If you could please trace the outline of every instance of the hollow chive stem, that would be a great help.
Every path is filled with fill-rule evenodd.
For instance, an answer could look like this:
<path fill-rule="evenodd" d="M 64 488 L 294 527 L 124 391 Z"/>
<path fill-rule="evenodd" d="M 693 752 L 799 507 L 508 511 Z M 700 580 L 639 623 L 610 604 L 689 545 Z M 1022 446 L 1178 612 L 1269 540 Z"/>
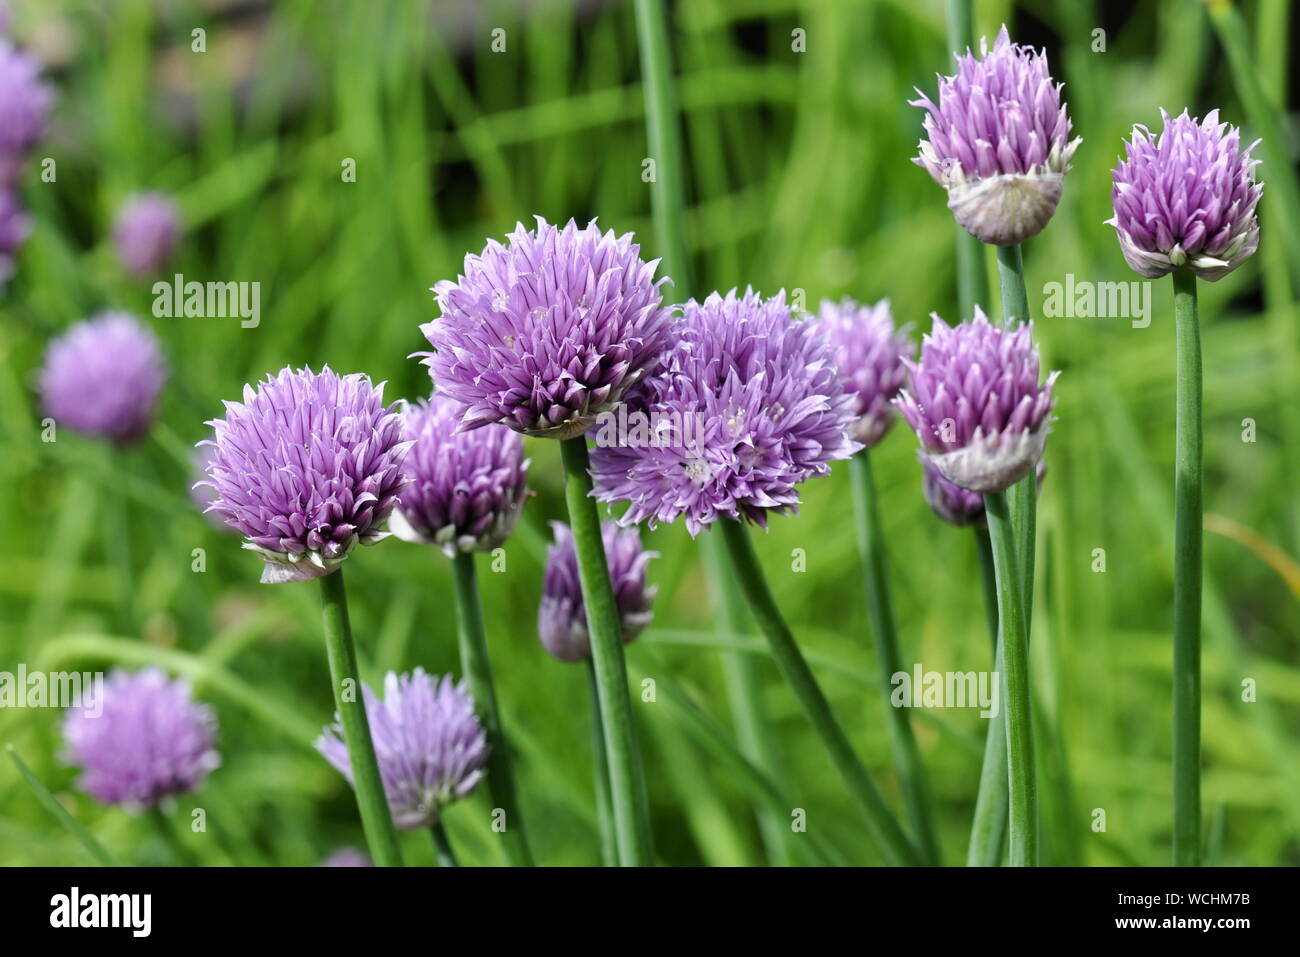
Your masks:
<path fill-rule="evenodd" d="M 774 659 L 867 821 L 872 836 L 889 861 L 896 864 L 918 864 L 921 858 L 889 809 L 869 773 L 861 763 L 836 719 L 781 614 L 761 569 L 747 530 L 739 521 L 724 519 L 717 523 L 738 581 L 755 620 L 768 640 Z"/>
<path fill-rule="evenodd" d="M 1002 698 L 1000 709 L 1005 715 L 1007 734 L 1010 862 L 1014 866 L 1034 866 L 1037 862 L 1037 801 L 1031 717 L 1030 687 L 1028 669 L 1028 641 L 1020 576 L 1021 564 L 1017 555 L 1006 492 L 985 494 L 985 507 L 996 571 L 999 615 L 999 636 L 1002 655 Z"/>
<path fill-rule="evenodd" d="M 1173 717 L 1174 864 L 1182 866 L 1199 866 L 1201 859 L 1200 729 L 1203 483 L 1202 420 L 1202 368 L 1196 278 L 1188 269 L 1173 272 L 1176 333 L 1176 420 Z"/>
<path fill-rule="evenodd" d="M 893 675 L 903 670 L 898 644 L 896 625 L 890 599 L 886 553 L 879 514 L 878 495 L 871 466 L 869 449 L 863 449 L 853 456 L 850 463 L 853 480 L 858 543 L 863 565 L 868 610 L 884 700 L 890 726 L 891 745 L 905 805 L 924 863 L 933 865 L 940 863 L 940 851 L 934 827 L 932 796 L 907 709 L 892 705 Z"/>
<path fill-rule="evenodd" d="M 645 866 L 654 862 L 642 765 L 637 745 L 627 681 L 620 621 L 609 575 L 596 505 L 591 496 L 592 488 L 586 439 L 582 435 L 561 441 L 566 502 L 571 525 L 588 628 L 608 765 L 610 793 L 621 866 Z"/>
<path fill-rule="evenodd" d="M 502 832 L 502 856 L 507 865 L 533 866 L 533 859 L 528 844 L 514 778 L 508 742 L 504 735 L 492 676 L 473 552 L 458 552 L 452 562 L 458 613 L 458 635 L 462 670 L 467 679 L 490 743 L 486 785 L 492 805 L 505 813 L 505 828 Z"/>
<path fill-rule="evenodd" d="M 657 169 L 651 188 L 652 214 L 659 248 L 667 274 L 673 278 L 672 294 L 679 300 L 689 297 L 692 283 L 685 227 L 684 165 L 679 116 L 665 6 L 661 0 L 636 0 L 635 6 L 650 155 L 656 159 Z M 751 655 L 729 650 L 723 653 L 724 678 L 738 742 L 744 755 L 772 776 L 778 773 L 778 753 L 760 702 L 761 678 L 758 663 Z M 712 535 L 702 543 L 716 605 L 718 630 L 738 634 L 743 620 L 743 605 L 725 568 L 720 545 Z M 768 861 L 779 866 L 791 862 L 788 828 L 764 807 L 756 810 Z"/>
<path fill-rule="evenodd" d="M 354 644 L 350 627 L 343 571 L 342 567 L 320 578 L 325 641 L 336 708 L 344 733 L 358 806 L 372 859 L 377 866 L 401 866 L 402 860 L 373 745 L 363 699 Z"/>
<path fill-rule="evenodd" d="M 597 814 L 602 862 L 604 866 L 617 866 L 619 858 L 610 797 L 608 766 L 605 748 L 605 739 L 600 712 L 597 682 L 594 666 L 589 660 L 586 669 L 589 681 L 591 709 L 594 780 Z"/>
<path fill-rule="evenodd" d="M 1008 805 L 1007 745 L 1004 708 L 1000 700 L 997 714 L 989 719 L 982 767 L 968 848 L 967 866 L 997 866 L 1001 864 L 1006 832 Z M 998 639 L 997 583 L 991 542 L 987 528 L 976 526 L 974 530 L 978 552 L 986 613 L 990 634 L 993 669 L 1000 676 L 1003 671 L 1002 654 Z"/>
<path fill-rule="evenodd" d="M 447 867 L 454 867 L 459 866 L 443 823 L 439 818 L 430 828 L 431 835 L 435 846 L 438 866 Z"/>

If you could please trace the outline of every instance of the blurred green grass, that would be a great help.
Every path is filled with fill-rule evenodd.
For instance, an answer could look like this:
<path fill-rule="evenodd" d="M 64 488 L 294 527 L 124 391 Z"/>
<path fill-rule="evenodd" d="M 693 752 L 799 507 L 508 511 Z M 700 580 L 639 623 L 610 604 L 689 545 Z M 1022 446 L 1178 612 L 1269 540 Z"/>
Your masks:
<path fill-rule="evenodd" d="M 428 288 L 517 220 L 595 217 L 657 254 L 641 167 L 646 150 L 631 4 L 538 3 L 526 17 L 512 2 L 353 4 L 293 0 L 223 12 L 220 4 L 52 1 L 18 7 L 19 37 L 49 51 L 59 95 L 55 127 L 35 154 L 58 160 L 58 182 L 42 183 L 32 161 L 21 190 L 37 227 L 0 302 L 0 514 L 11 545 L 0 554 L 0 670 L 163 664 L 191 676 L 219 713 L 223 766 L 176 810 L 204 807 L 210 830 L 186 838 L 205 863 L 314 864 L 336 847 L 363 841 L 350 792 L 308 744 L 331 710 L 314 588 L 257 586 L 257 562 L 192 508 L 185 449 L 244 383 L 288 364 L 325 364 L 387 380 L 392 399 L 427 392 L 418 325 L 436 314 Z M 919 336 L 931 311 L 956 319 L 952 221 L 939 190 L 912 163 L 921 114 L 905 102 L 948 64 L 941 1 L 691 0 L 672 13 L 690 179 L 688 225 L 698 288 L 802 289 L 808 297 L 888 298 Z M 1041 507 L 1039 603 L 1033 640 L 1048 856 L 1057 863 L 1162 864 L 1169 860 L 1173 373 L 1172 292 L 1157 281 L 1147 330 L 1121 320 L 1039 319 L 1045 365 L 1064 370 Z M 1032 310 L 1040 314 L 1044 282 L 1131 280 L 1109 226 L 1109 171 L 1133 122 L 1157 123 L 1159 106 L 1246 121 L 1197 0 L 1129 5 L 1119 18 L 1092 2 L 977 2 L 976 28 L 1047 46 L 1082 142 L 1055 220 L 1025 251 Z M 1300 864 L 1300 669 L 1296 599 L 1279 576 L 1237 542 L 1207 536 L 1204 793 L 1217 864 Z M 104 241 L 115 203 L 139 187 L 174 191 L 189 229 L 176 270 L 188 278 L 261 282 L 263 319 L 256 330 L 229 319 L 152 319 L 174 370 L 154 440 L 111 457 L 69 432 L 44 445 L 30 383 L 49 335 L 105 305 L 150 314 L 150 290 L 120 276 Z M 1251 263 L 1203 291 L 1207 510 L 1236 519 L 1293 556 L 1300 556 L 1298 314 L 1280 240 L 1296 224 L 1270 219 L 1266 197 L 1261 251 Z M 660 590 L 654 628 L 629 650 L 633 691 L 653 677 L 659 700 L 639 706 L 658 852 L 665 863 L 759 863 L 754 784 L 708 744 L 684 700 L 722 724 L 728 717 L 699 548 L 676 526 L 646 533 Z M 548 520 L 563 516 L 557 447 L 530 441 L 532 499 L 501 574 L 481 574 L 490 645 L 535 851 L 545 864 L 596 861 L 585 674 L 547 658 L 534 635 Z M 777 519 L 757 543 L 775 590 L 853 740 L 896 801 L 860 586 L 845 469 L 808 484 L 798 519 Z M 989 656 L 973 540 L 932 517 L 921 496 L 913 438 L 898 428 L 873 457 L 882 491 L 904 660 L 935 670 L 984 669 Z M 370 680 L 390 667 L 458 671 L 449 565 L 439 554 L 390 540 L 348 562 L 354 625 Z M 854 864 L 880 860 L 792 697 L 765 660 L 765 699 L 783 750 L 782 799 L 807 810 L 809 836 Z M 0 710 L 0 734 L 117 857 L 156 861 L 166 853 L 144 822 L 89 801 L 60 762 L 57 711 Z M 985 727 L 972 711 L 918 712 L 917 730 L 938 798 L 946 861 L 963 861 Z M 0 763 L 0 865 L 88 862 L 6 762 Z M 1256 36 L 1262 77 L 1275 100 L 1286 96 L 1286 30 L 1271 29 L 1284 2 L 1242 3 Z M 495 864 L 486 798 L 478 794 L 446 817 L 464 861 Z M 133 599 L 120 609 L 106 525 L 126 502 Z M 409 862 L 433 862 L 426 834 L 404 837 Z M 1093 26 L 1110 23 L 1105 54 L 1091 52 Z M 193 27 L 207 29 L 207 53 L 189 52 Z M 1241 679 L 1258 681 L 1259 701 L 1241 702 Z M 807 30 L 807 53 L 790 52 L 793 28 Z M 491 28 L 506 29 L 507 51 L 491 52 Z M 206 549 L 207 571 L 191 572 L 192 549 Z M 1106 549 L 1107 572 L 1092 572 L 1093 549 Z M 1090 830 L 1094 808 L 1106 810 L 1106 833 Z M 1257 422 L 1258 441 L 1242 443 L 1244 418 Z M 356 183 L 341 181 L 343 159 L 356 160 Z M 806 550 L 807 572 L 792 571 L 794 548 Z"/>

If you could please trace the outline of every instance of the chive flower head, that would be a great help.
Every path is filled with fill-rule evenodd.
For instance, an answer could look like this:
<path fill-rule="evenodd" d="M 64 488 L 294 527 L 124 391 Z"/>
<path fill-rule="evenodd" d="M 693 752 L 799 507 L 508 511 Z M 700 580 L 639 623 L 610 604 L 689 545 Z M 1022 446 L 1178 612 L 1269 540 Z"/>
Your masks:
<path fill-rule="evenodd" d="M 1258 140 L 1242 151 L 1239 129 L 1219 122 L 1217 109 L 1198 122 L 1185 111 L 1174 119 L 1162 110 L 1163 130 L 1157 138 L 1143 125 L 1136 125 L 1126 147 L 1126 156 L 1112 172 L 1114 217 L 1106 222 L 1116 228 L 1123 256 L 1130 267 L 1146 278 L 1157 278 L 1185 265 L 1201 278 L 1214 282 L 1230 272 L 1255 253 L 1260 240 L 1256 210 L 1264 184 L 1254 182 L 1256 161 L 1249 156 Z"/>
<path fill-rule="evenodd" d="M 32 56 L 16 47 L 6 38 L 0 36 L 0 186 L 12 186 L 29 151 L 44 132 L 53 97 L 51 89 L 40 81 L 39 65 Z"/>
<path fill-rule="evenodd" d="M 630 234 L 601 233 L 594 221 L 582 229 L 571 219 L 562 229 L 539 218 L 533 231 L 519 223 L 504 245 L 491 239 L 481 254 L 466 256 L 463 275 L 432 287 L 442 316 L 420 327 L 434 351 L 421 354 L 438 388 L 467 406 L 461 425 L 465 430 L 499 421 L 525 434 L 567 439 L 588 431 L 600 413 L 614 407 L 626 391 L 658 365 L 668 334 L 670 311 L 662 305 L 661 279 L 653 278 L 659 260 L 645 262 Z"/>
<path fill-rule="evenodd" d="M 1004 490 L 1036 467 L 1044 451 L 1054 403 L 1053 388 L 1058 373 L 1052 373 L 1043 384 L 1039 382 L 1039 354 L 1031 339 L 1032 327 L 1029 323 L 1010 329 L 990 324 L 977 305 L 974 319 L 951 328 L 935 315 L 932 331 L 923 339 L 919 361 L 906 360 L 910 382 L 895 401 L 920 440 L 922 451 L 944 477 L 963 488 L 984 494 Z"/>
<path fill-rule="evenodd" d="M 181 239 L 181 224 L 179 208 L 173 199 L 160 193 L 144 193 L 131 196 L 124 202 L 115 219 L 112 230 L 112 237 L 118 259 L 129 274 L 136 278 L 148 277 L 161 271 L 172 258 Z"/>
<path fill-rule="evenodd" d="M 853 398 L 856 417 L 849 430 L 851 439 L 869 448 L 879 443 L 893 423 L 894 413 L 892 401 L 906 381 L 906 370 L 901 360 L 912 355 L 915 350 L 903 331 L 895 329 L 888 299 L 873 305 L 861 305 L 847 298 L 838 303 L 824 299 L 813 321 L 822 331 L 835 353 L 835 363 L 843 380 L 845 391 Z"/>
<path fill-rule="evenodd" d="M 77 785 L 101 803 L 137 809 L 156 806 L 167 797 L 197 790 L 221 760 L 215 748 L 216 718 L 210 706 L 193 700 L 190 685 L 183 679 L 170 680 L 160 668 L 152 667 L 135 672 L 113 671 L 103 682 L 98 701 L 88 691 L 65 715 L 62 728 L 66 746 L 64 760 L 82 771 Z"/>
<path fill-rule="evenodd" d="M 287 368 L 254 386 L 245 385 L 242 402 L 225 401 L 226 417 L 209 421 L 215 436 L 203 442 L 216 448 L 205 469 L 216 496 L 208 507 L 248 539 L 244 545 L 265 560 L 261 582 L 274 583 L 317 578 L 335 571 L 357 544 L 373 544 L 389 534 L 379 528 L 389 516 L 407 479 L 401 468 L 410 443 L 401 440 L 401 417 L 383 402 L 383 384 L 376 386 L 364 374 L 339 375 L 326 366 L 320 373 Z"/>
<path fill-rule="evenodd" d="M 559 661 L 572 662 L 591 659 L 590 639 L 580 583 L 575 546 L 571 529 L 562 522 L 551 522 L 555 541 L 548 549 L 538 620 L 539 638 L 546 651 Z M 652 619 L 652 605 L 658 588 L 647 585 L 647 565 L 659 553 L 643 550 L 637 528 L 620 528 L 615 522 L 604 522 L 601 527 L 603 544 L 620 619 L 622 636 L 625 643 L 634 640 Z"/>
<path fill-rule="evenodd" d="M 395 827 L 406 830 L 428 827 L 436 823 L 443 808 L 471 793 L 485 774 L 489 748 L 486 732 L 475 713 L 473 701 L 463 684 L 455 684 L 450 676 L 434 677 L 418 667 L 410 674 L 387 673 L 382 700 L 363 684 L 364 701 L 382 781 Z M 325 729 L 315 746 L 330 763 L 353 784 L 353 776 L 342 726 L 337 722 Z"/>
<path fill-rule="evenodd" d="M 1046 54 L 1011 42 L 1003 25 L 990 51 L 987 38 L 981 38 L 979 58 L 969 52 L 958 56 L 956 74 L 938 77 L 938 104 L 922 92 L 909 104 L 928 110 L 923 123 L 926 136 L 915 159 L 948 194 L 948 206 L 961 226 L 985 243 L 1011 246 L 1035 235 L 1046 226 L 1061 199 L 1064 177 L 1081 139 L 1070 139 L 1071 121 L 1061 97 L 1062 84 L 1056 83 L 1049 72 Z"/>

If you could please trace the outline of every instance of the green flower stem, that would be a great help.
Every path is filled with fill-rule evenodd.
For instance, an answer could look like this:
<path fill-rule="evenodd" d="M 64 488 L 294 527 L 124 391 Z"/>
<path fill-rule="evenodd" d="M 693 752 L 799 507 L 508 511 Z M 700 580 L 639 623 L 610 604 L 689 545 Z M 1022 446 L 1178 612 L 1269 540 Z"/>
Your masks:
<path fill-rule="evenodd" d="M 160 807 L 155 806 L 148 809 L 146 814 L 176 862 L 181 866 L 190 867 L 202 866 L 191 851 L 180 839 L 176 833 L 172 822 Z"/>
<path fill-rule="evenodd" d="M 1176 333 L 1176 457 L 1175 496 L 1174 654 L 1173 673 L 1174 863 L 1181 866 L 1199 866 L 1201 859 L 1200 728 L 1203 483 L 1202 422 L 1202 368 L 1196 278 L 1188 269 L 1173 272 Z"/>
<path fill-rule="evenodd" d="M 597 679 L 593 663 L 589 659 L 586 666 L 589 683 L 591 710 L 594 779 L 602 864 L 607 867 L 618 865 L 618 850 L 610 797 L 608 766 L 605 739 L 600 712 Z"/>
<path fill-rule="evenodd" d="M 985 245 L 959 225 L 954 224 L 957 256 L 957 273 L 958 299 L 963 319 L 972 316 L 975 304 L 986 304 L 988 300 L 988 281 Z M 947 5 L 948 39 L 949 50 L 955 55 L 964 51 L 974 43 L 974 35 L 971 0 L 949 0 Z"/>
<path fill-rule="evenodd" d="M 636 0 L 635 6 L 645 102 L 649 152 L 656 162 L 656 174 L 651 190 L 653 222 L 666 274 L 673 279 L 673 295 L 680 300 L 689 296 L 692 283 L 685 228 L 685 182 L 678 107 L 665 7 L 662 0 Z M 736 652 L 723 653 L 724 676 L 738 742 L 744 755 L 769 774 L 778 775 L 778 756 L 760 700 L 761 673 L 754 657 Z M 710 535 L 702 544 L 717 606 L 716 623 L 720 632 L 739 634 L 744 618 L 743 605 L 726 571 L 720 542 Z M 768 859 L 775 865 L 790 864 L 789 828 L 765 809 L 758 811 L 758 821 Z"/>
<path fill-rule="evenodd" d="M 121 867 L 120 862 L 102 846 L 84 826 L 72 816 L 69 812 L 30 769 L 17 753 L 12 744 L 8 744 L 5 748 L 19 773 L 41 803 L 82 846 L 98 864 L 108 867 Z"/>
<path fill-rule="evenodd" d="M 1008 246 L 996 246 L 996 252 L 998 265 L 1003 318 L 1011 327 L 1028 322 L 1030 318 L 1027 295 L 1023 271 L 1023 259 L 1019 244 Z"/>
<path fill-rule="evenodd" d="M 968 848 L 967 866 L 999 866 L 1002 860 L 1008 809 L 1007 742 L 1006 738 L 1005 711 L 1000 702 L 998 713 L 989 719 L 983 763 Z M 1003 670 L 1002 654 L 998 639 L 998 622 L 996 573 L 990 537 L 987 528 L 976 526 L 974 530 L 979 555 L 986 613 L 990 633 L 993 668 L 1000 676 Z"/>
<path fill-rule="evenodd" d="M 717 522 L 738 581 L 757 623 L 767 638 L 776 662 L 867 820 L 872 836 L 890 862 L 897 864 L 918 864 L 919 856 L 885 803 L 869 773 L 861 763 L 831 711 L 829 704 L 809 668 L 778 608 L 764 576 L 747 529 L 738 521 L 725 519 Z"/>
<path fill-rule="evenodd" d="M 586 437 L 578 436 L 561 441 L 566 501 L 572 530 L 592 652 L 609 775 L 610 790 L 620 862 L 624 866 L 646 866 L 654 862 L 642 764 L 637 745 L 627 681 L 620 621 L 609 575 L 597 509 L 593 498 Z"/>
<path fill-rule="evenodd" d="M 893 675 L 903 670 L 889 591 L 886 552 L 879 514 L 878 495 L 872 471 L 869 450 L 863 448 L 850 461 L 856 509 L 858 542 L 863 564 L 868 609 L 885 706 L 889 718 L 892 748 L 905 806 L 925 864 L 936 865 L 941 858 L 933 821 L 933 799 L 911 724 L 909 709 L 892 705 Z"/>
<path fill-rule="evenodd" d="M 502 856 L 507 865 L 533 866 L 533 859 L 527 842 L 513 774 L 508 742 L 504 735 L 491 670 L 473 552 L 457 552 L 452 564 L 458 612 L 458 632 L 462 671 L 467 678 L 491 745 L 486 783 L 493 806 L 504 811 L 506 823 L 502 836 Z"/>
<path fill-rule="evenodd" d="M 437 856 L 438 867 L 454 867 L 459 866 L 443 823 L 440 817 L 430 828 Z"/>
<path fill-rule="evenodd" d="M 377 866 L 401 866 L 402 860 L 373 745 L 366 713 L 349 619 L 343 570 L 341 566 L 320 579 L 325 640 L 336 708 L 344 733 L 359 811 L 372 859 Z"/>
<path fill-rule="evenodd" d="M 1007 735 L 1010 842 L 1010 861 L 1013 866 L 1034 866 L 1037 862 L 1037 802 L 1031 717 L 1030 687 L 1028 665 L 1028 639 L 1020 573 L 1022 565 L 1018 559 L 1006 493 L 985 494 L 985 505 L 997 577 L 1002 667 L 1002 690 L 1000 709 L 1005 715 Z"/>

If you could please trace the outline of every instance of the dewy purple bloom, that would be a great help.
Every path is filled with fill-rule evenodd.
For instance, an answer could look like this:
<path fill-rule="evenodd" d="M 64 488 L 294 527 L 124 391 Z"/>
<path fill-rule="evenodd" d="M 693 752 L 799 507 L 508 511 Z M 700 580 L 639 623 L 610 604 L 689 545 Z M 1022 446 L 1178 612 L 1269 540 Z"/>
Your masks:
<path fill-rule="evenodd" d="M 468 405 L 461 427 L 468 429 L 500 421 L 526 434 L 565 438 L 582 434 L 635 383 L 656 368 L 667 338 L 670 312 L 662 306 L 661 279 L 653 279 L 658 260 L 645 262 L 630 234 L 601 233 L 594 222 L 581 229 L 571 220 L 562 230 L 538 217 L 535 231 L 518 224 L 505 246 L 491 239 L 481 255 L 467 255 L 463 274 L 455 281 L 441 281 L 433 288 L 442 316 L 420 327 L 434 351 L 422 354 L 438 389 Z"/>
<path fill-rule="evenodd" d="M 919 362 L 904 359 L 909 371 L 909 383 L 896 401 L 903 415 L 918 436 L 925 454 L 949 481 L 977 493 L 1002 491 L 1034 469 L 1043 454 L 1054 402 L 1052 392 L 1057 373 L 1052 373 L 1044 384 L 1039 383 L 1039 355 L 1031 340 L 1032 326 L 1028 324 L 1009 330 L 991 325 L 978 306 L 974 320 L 951 328 L 935 315 L 933 329 L 923 340 Z"/>
<path fill-rule="evenodd" d="M 0 285 L 4 284 L 13 274 L 15 256 L 30 234 L 31 220 L 22 208 L 15 190 L 0 185 Z"/>
<path fill-rule="evenodd" d="M 395 826 L 407 830 L 434 825 L 443 807 L 470 794 L 484 776 L 489 749 L 486 733 L 475 713 L 473 700 L 462 685 L 454 684 L 450 676 L 437 679 L 418 667 L 410 674 L 387 673 L 382 701 L 367 687 L 363 686 L 365 705 L 384 788 Z M 315 744 L 324 757 L 352 783 L 352 771 L 340 724 L 327 727 Z"/>
<path fill-rule="evenodd" d="M 28 151 L 43 134 L 53 97 L 50 89 L 40 81 L 38 64 L 34 58 L 16 47 L 7 39 L 0 37 L 0 186 L 11 186 L 15 180 Z"/>
<path fill-rule="evenodd" d="M 960 224 L 983 242 L 1009 246 L 1036 235 L 1050 221 L 1062 194 L 1064 176 L 1081 139 L 1070 140 L 1071 122 L 1060 94 L 1062 87 L 1049 76 L 1046 54 L 1011 42 L 1004 25 L 990 51 L 986 39 L 981 39 L 979 59 L 969 52 L 959 57 L 955 75 L 938 77 L 938 105 L 918 89 L 919 99 L 909 102 L 928 111 L 923 123 L 927 139 L 920 141 L 917 163 L 948 191 L 949 207 Z"/>
<path fill-rule="evenodd" d="M 137 278 L 142 278 L 158 273 L 170 261 L 181 239 L 181 226 L 179 209 L 173 199 L 160 193 L 142 193 L 130 197 L 124 202 L 115 219 L 112 231 L 114 245 L 118 258 L 128 273 Z"/>
<path fill-rule="evenodd" d="M 869 448 L 880 442 L 892 424 L 894 415 L 892 401 L 906 381 L 906 371 L 901 359 L 913 355 L 914 349 L 904 333 L 895 329 L 887 299 L 872 306 L 859 304 L 847 298 L 838 303 L 823 300 L 813 322 L 823 333 L 835 352 L 835 362 L 843 378 L 845 391 L 853 397 L 856 418 L 850 429 L 851 438 Z"/>
<path fill-rule="evenodd" d="M 830 461 L 846 459 L 860 447 L 847 434 L 855 418 L 855 399 L 844 390 L 831 349 L 814 323 L 794 321 L 783 293 L 766 300 L 749 290 L 742 297 L 733 290 L 725 298 L 714 292 L 703 303 L 687 302 L 665 368 L 628 397 L 629 414 L 648 420 L 654 441 L 594 448 L 591 460 L 598 500 L 631 502 L 622 522 L 671 522 L 683 516 L 691 536 L 720 518 L 747 519 L 765 527 L 769 512 L 790 513 L 798 508 L 800 482 L 830 472 Z"/>
<path fill-rule="evenodd" d="M 469 433 L 456 431 L 467 407 L 439 391 L 428 400 L 407 406 L 402 412 L 403 438 L 413 443 L 403 466 L 411 480 L 389 522 L 394 534 L 403 540 L 440 546 L 451 558 L 459 551 L 491 550 L 504 543 L 513 531 L 528 493 L 526 485 L 527 466 L 522 435 L 500 424 L 491 424 Z"/>
<path fill-rule="evenodd" d="M 1112 201 L 1115 215 L 1106 223 L 1116 228 L 1123 254 L 1130 267 L 1144 277 L 1157 278 L 1185 265 L 1200 277 L 1213 282 L 1232 271 L 1256 252 L 1260 238 L 1256 210 L 1264 185 L 1255 182 L 1254 167 L 1260 162 L 1249 157 L 1257 142 L 1241 151 L 1239 129 L 1219 122 L 1217 109 L 1198 122 L 1186 112 L 1172 119 L 1162 109 L 1163 131 L 1155 138 L 1145 126 L 1136 125 L 1126 147 L 1126 157 L 1113 172 Z"/>
<path fill-rule="evenodd" d="M 373 544 L 388 535 L 379 527 L 388 518 L 407 479 L 401 469 L 409 444 L 401 440 L 401 419 L 394 409 L 384 405 L 381 386 L 360 374 L 341 376 L 326 367 L 319 373 L 288 368 L 253 387 L 246 384 L 242 402 L 226 402 L 226 418 L 209 421 L 216 436 L 202 443 L 216 446 L 206 471 L 217 496 L 208 508 L 249 539 L 244 546 L 264 558 L 263 583 L 276 583 L 321 577 L 335 570 L 357 544 Z"/>
<path fill-rule="evenodd" d="M 76 324 L 49 344 L 38 382 L 44 413 L 58 424 L 123 445 L 144 436 L 153 420 L 155 404 L 167 377 L 159 345 L 153 333 L 129 314 L 108 311 Z"/>
<path fill-rule="evenodd" d="M 215 747 L 216 719 L 210 706 L 193 700 L 189 684 L 180 678 L 172 682 L 159 668 L 149 668 L 133 673 L 114 671 L 103 684 L 100 700 L 92 701 L 85 695 L 79 705 L 69 709 L 62 724 L 66 745 L 64 761 L 83 770 L 77 784 L 100 802 L 136 808 L 156 806 L 163 798 L 196 790 L 221 761 Z"/>
<path fill-rule="evenodd" d="M 551 522 L 555 541 L 548 549 L 538 620 L 539 638 L 546 651 L 560 661 L 572 662 L 591 659 L 590 639 L 580 584 L 576 553 L 571 529 L 563 523 Z M 623 641 L 627 643 L 636 638 L 652 618 L 651 608 L 657 589 L 646 585 L 647 564 L 659 553 L 643 550 L 639 533 L 635 528 L 621 529 L 612 521 L 602 523 L 602 538 L 620 621 Z"/>

